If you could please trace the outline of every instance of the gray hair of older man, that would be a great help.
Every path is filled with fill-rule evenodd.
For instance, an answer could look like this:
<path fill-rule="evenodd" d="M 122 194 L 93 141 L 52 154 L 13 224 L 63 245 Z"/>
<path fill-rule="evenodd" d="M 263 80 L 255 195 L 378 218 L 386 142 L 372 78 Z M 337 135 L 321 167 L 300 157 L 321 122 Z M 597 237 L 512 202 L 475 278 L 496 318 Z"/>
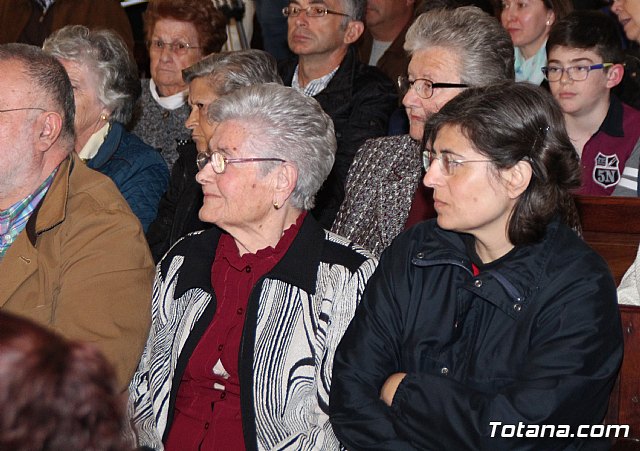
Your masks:
<path fill-rule="evenodd" d="M 72 151 L 75 138 L 74 125 L 75 109 L 73 89 L 68 76 L 63 66 L 53 57 L 43 52 L 39 47 L 23 44 L 12 43 L 0 45 L 0 61 L 15 61 L 21 64 L 24 74 L 33 82 L 34 86 L 45 101 L 50 101 L 51 105 L 21 105 L 25 107 L 38 107 L 51 109 L 59 114 L 62 118 L 61 138 L 67 141 L 68 151 Z"/>
<path fill-rule="evenodd" d="M 367 2 L 367 0 L 341 0 L 342 7 L 344 8 L 344 13 L 350 16 L 351 20 L 360 21 L 364 22 Z M 398 1 L 400 0 L 393 0 Z"/>
<path fill-rule="evenodd" d="M 483 86 L 508 80 L 515 80 L 513 44 L 509 35 L 496 18 L 489 15 L 477 7 L 468 6 L 454 9 L 436 9 L 420 15 L 411 26 L 406 35 L 404 49 L 412 55 L 421 50 L 433 47 L 440 47 L 449 50 L 460 59 L 460 82 L 473 86 Z"/>
<path fill-rule="evenodd" d="M 274 83 L 283 84 L 279 75 L 275 58 L 266 51 L 251 49 L 238 51 L 211 54 L 181 72 L 183 79 L 186 83 L 190 83 L 195 79 L 206 77 L 208 83 L 217 96 L 222 97 L 242 87 L 264 83 Z"/>
<path fill-rule="evenodd" d="M 130 119 L 136 102 L 140 94 L 141 90 L 136 64 L 123 41 L 118 34 L 111 30 L 93 30 L 81 25 L 70 25 L 54 32 L 46 39 L 43 45 L 44 51 L 57 58 L 76 62 L 87 66 L 96 77 L 97 83 L 96 90 L 99 101 L 107 108 L 112 111 L 109 120 L 123 123 L 127 123 Z"/>
<path fill-rule="evenodd" d="M 333 165 L 337 146 L 333 123 L 331 119 L 322 109 L 316 100 L 301 93 L 292 88 L 270 83 L 241 88 L 211 104 L 208 111 L 209 120 L 216 122 L 236 121 L 247 126 L 249 136 L 245 144 L 255 157 L 280 158 L 292 164 L 297 168 L 298 179 L 291 196 L 291 205 L 295 208 L 309 211 L 314 205 L 315 195 L 327 177 Z M 274 163 L 261 163 L 265 173 L 273 167 Z"/>

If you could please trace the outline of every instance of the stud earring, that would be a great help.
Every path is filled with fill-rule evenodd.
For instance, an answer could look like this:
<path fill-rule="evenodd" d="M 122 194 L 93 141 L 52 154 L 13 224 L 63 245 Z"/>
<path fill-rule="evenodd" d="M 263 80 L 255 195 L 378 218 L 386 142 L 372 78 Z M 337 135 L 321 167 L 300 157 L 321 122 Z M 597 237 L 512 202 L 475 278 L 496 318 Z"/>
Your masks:
<path fill-rule="evenodd" d="M 100 119 L 103 121 L 107 121 L 108 117 L 108 115 L 104 113 L 103 112 L 100 116 Z"/>
<path fill-rule="evenodd" d="M 549 20 L 547 20 L 546 25 L 549 26 L 551 25 L 551 21 Z"/>
<path fill-rule="evenodd" d="M 280 207 L 280 206 L 278 202 L 279 201 L 274 201 L 273 204 L 274 207 L 277 211 Z"/>

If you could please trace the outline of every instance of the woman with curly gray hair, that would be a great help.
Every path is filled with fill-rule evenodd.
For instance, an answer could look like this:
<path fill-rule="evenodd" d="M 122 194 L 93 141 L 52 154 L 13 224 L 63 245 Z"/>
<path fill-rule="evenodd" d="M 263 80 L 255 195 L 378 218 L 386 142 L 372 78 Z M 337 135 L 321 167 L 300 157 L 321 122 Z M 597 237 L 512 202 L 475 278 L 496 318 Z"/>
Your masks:
<path fill-rule="evenodd" d="M 352 317 L 376 260 L 367 252 L 322 227 L 307 211 L 313 207 L 315 195 L 332 168 L 337 144 L 333 124 L 316 100 L 291 88 L 271 83 L 242 87 L 209 105 L 209 120 L 217 124 L 207 148 L 198 154 L 196 179 L 205 195 L 199 218 L 214 225 L 210 229 L 188 235 L 177 242 L 158 264 L 154 287 L 151 330 L 143 356 L 129 388 L 129 410 L 139 446 L 170 451 L 269 449 L 334 450 L 341 448 L 329 424 L 328 399 L 331 382 L 331 366 L 336 346 Z"/>
<path fill-rule="evenodd" d="M 169 248 L 181 237 L 191 232 L 208 228 L 210 224 L 199 220 L 198 213 L 203 201 L 203 193 L 195 179 L 197 171 L 196 158 L 198 152 L 205 152 L 215 124 L 209 123 L 207 113 L 209 105 L 218 99 L 244 86 L 271 82 L 282 83 L 277 71 L 277 65 L 275 59 L 265 51 L 252 49 L 209 55 L 183 71 L 183 78 L 189 87 L 189 103 L 191 107 L 191 113 L 185 124 L 191 131 L 192 139 L 188 142 L 178 146 L 179 156 L 171 170 L 171 178 L 168 189 L 160 200 L 157 217 L 149 227 L 146 236 L 155 261 L 159 261 Z"/>
<path fill-rule="evenodd" d="M 119 189 L 142 224 L 145 230 L 155 218 L 159 201 L 168 184 L 168 167 L 157 151 L 126 130 L 123 124 L 130 120 L 135 103 L 140 93 L 140 88 L 136 65 L 121 38 L 111 30 L 92 30 L 80 25 L 71 25 L 63 28 L 52 34 L 45 42 L 43 47 L 45 51 L 58 59 L 66 69 L 74 90 L 76 112 L 74 125 L 76 137 L 75 150 L 88 166 L 110 177 Z"/>

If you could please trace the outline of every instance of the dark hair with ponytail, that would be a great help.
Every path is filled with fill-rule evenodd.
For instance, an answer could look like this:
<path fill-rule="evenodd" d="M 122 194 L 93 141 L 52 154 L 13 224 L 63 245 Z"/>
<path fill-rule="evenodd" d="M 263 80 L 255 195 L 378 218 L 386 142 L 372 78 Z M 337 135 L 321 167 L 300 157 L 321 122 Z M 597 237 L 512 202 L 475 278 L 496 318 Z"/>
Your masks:
<path fill-rule="evenodd" d="M 426 123 L 422 146 L 432 145 L 440 129 L 446 125 L 458 126 L 477 151 L 493 161 L 496 170 L 509 169 L 522 160 L 529 162 L 533 173 L 529 185 L 517 201 L 509 221 L 508 232 L 511 243 L 517 245 L 535 242 L 543 237 L 547 225 L 556 214 L 569 226 L 579 232 L 580 226 L 571 191 L 580 186 L 581 177 L 579 158 L 567 134 L 562 113 L 551 95 L 542 88 L 526 83 L 505 82 L 497 85 L 467 89 L 450 101 Z"/>

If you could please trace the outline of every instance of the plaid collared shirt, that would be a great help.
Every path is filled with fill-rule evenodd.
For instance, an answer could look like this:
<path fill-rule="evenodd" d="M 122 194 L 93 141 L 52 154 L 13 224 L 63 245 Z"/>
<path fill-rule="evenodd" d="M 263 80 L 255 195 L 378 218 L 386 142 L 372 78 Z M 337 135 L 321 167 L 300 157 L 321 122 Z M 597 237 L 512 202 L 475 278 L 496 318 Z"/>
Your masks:
<path fill-rule="evenodd" d="M 36 191 L 13 205 L 6 210 L 0 212 L 0 260 L 2 259 L 9 248 L 16 238 L 24 229 L 27 222 L 36 208 L 44 197 L 52 183 L 57 170 L 57 167 L 50 175 L 36 190 Z"/>
<path fill-rule="evenodd" d="M 325 89 L 339 68 L 337 67 L 332 71 L 328 74 L 318 79 L 312 80 L 303 88 L 299 85 L 299 81 L 298 74 L 299 66 L 296 66 L 292 81 L 292 87 L 297 90 L 303 93 L 304 95 L 313 97 Z"/>

